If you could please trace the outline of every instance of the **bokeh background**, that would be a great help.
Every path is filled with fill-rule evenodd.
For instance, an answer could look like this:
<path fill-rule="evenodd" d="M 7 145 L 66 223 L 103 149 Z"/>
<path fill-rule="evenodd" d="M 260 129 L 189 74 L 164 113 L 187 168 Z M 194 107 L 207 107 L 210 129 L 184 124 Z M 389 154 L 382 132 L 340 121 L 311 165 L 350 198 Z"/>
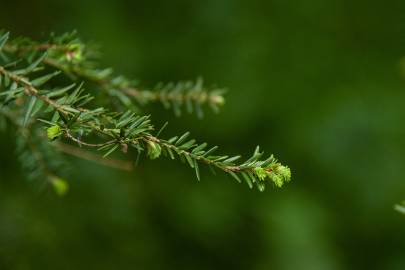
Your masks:
<path fill-rule="evenodd" d="M 77 29 L 83 39 L 100 43 L 103 53 L 102 62 L 119 72 L 140 80 L 145 85 L 192 78 L 202 75 L 208 84 L 214 83 L 228 88 L 227 103 L 219 116 L 209 112 L 203 120 L 187 114 L 177 118 L 157 105 L 144 108 L 151 113 L 156 123 L 171 122 L 164 135 L 169 137 L 189 129 L 195 137 L 222 146 L 223 152 L 251 154 L 257 143 L 292 168 L 294 181 L 279 191 L 269 187 L 264 193 L 251 190 L 225 175 L 213 176 L 207 168 L 202 170 L 202 182 L 197 182 L 193 171 L 182 165 L 163 159 L 152 161 L 143 160 L 133 173 L 120 172 L 85 161 L 72 159 L 69 195 L 62 198 L 25 180 L 14 153 L 12 134 L 0 134 L 0 269 L 340 269 L 405 269 L 405 216 L 393 211 L 393 205 L 405 198 L 405 81 L 400 64 L 405 52 L 405 4 L 403 0 L 380 1 L 352 0 L 272 1 L 212 0 L 201 1 L 63 0 L 0 0 L 0 27 L 11 31 L 14 36 L 27 35 L 36 38 L 46 38 L 50 32 L 60 33 Z"/>

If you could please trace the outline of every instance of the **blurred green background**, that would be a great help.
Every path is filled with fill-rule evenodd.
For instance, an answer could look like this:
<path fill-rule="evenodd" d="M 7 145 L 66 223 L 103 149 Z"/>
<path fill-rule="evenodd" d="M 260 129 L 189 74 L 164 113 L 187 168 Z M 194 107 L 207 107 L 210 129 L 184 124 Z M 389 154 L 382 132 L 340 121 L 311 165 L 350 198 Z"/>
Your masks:
<path fill-rule="evenodd" d="M 215 0 L 197 1 L 177 0 L 167 1 L 93 0 L 48 1 L 0 0 L 0 27 L 11 31 L 13 36 L 26 35 L 36 38 L 46 38 L 51 31 L 58 33 L 77 29 L 83 39 L 102 44 L 102 62 L 119 72 L 138 79 L 145 85 L 204 76 L 206 82 L 228 87 L 227 103 L 219 116 L 209 112 L 202 121 L 190 114 L 177 118 L 157 105 L 145 108 L 159 125 L 167 120 L 171 123 L 164 135 L 168 137 L 189 130 L 199 139 L 223 146 L 223 152 L 250 154 L 257 144 L 292 168 L 294 181 L 279 191 L 269 187 L 264 193 L 253 191 L 222 174 L 214 176 L 206 168 L 202 172 L 202 182 L 195 181 L 194 172 L 181 164 L 163 159 L 153 161 L 143 160 L 132 174 L 101 167 L 89 162 L 73 159 L 70 181 L 71 191 L 64 199 L 24 180 L 15 155 L 12 134 L 0 134 L 0 269 L 331 269 L 405 269 L 405 217 L 393 210 L 393 205 L 405 198 L 405 80 L 398 65 L 405 54 L 405 4 L 403 0 L 379 1 L 356 0 L 270 1 Z"/>

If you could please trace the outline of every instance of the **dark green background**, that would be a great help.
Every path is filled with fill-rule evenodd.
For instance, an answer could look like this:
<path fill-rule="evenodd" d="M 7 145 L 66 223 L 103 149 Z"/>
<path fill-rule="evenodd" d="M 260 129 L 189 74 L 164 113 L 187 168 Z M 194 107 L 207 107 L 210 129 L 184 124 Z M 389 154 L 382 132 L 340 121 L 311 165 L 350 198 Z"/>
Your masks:
<path fill-rule="evenodd" d="M 0 145 L 0 269 L 321 269 L 405 269 L 405 217 L 394 211 L 393 205 L 405 198 L 405 78 L 401 75 L 400 62 L 405 53 L 405 1 L 327 0 L 302 1 L 294 0 L 251 1 L 221 0 L 191 1 L 187 0 L 157 1 L 94 0 L 46 1 L 0 0 L 0 27 L 11 31 L 14 36 L 22 34 L 37 38 L 45 37 L 52 31 L 59 33 L 77 29 L 84 40 L 97 42 L 102 45 L 104 65 L 115 67 L 116 71 L 141 80 L 146 86 L 161 81 L 192 79 L 202 74 L 207 82 L 228 87 L 227 103 L 219 116 L 209 112 L 203 121 L 187 114 L 178 119 L 156 105 L 145 108 L 159 125 L 168 119 L 171 127 L 164 132 L 167 137 L 190 130 L 195 137 L 222 146 L 223 152 L 251 154 L 257 143 L 292 168 L 294 181 L 279 191 L 269 187 L 264 193 L 252 191 L 225 175 L 213 176 L 206 168 L 202 172 L 202 181 L 197 183 L 193 171 L 180 164 L 162 159 L 155 162 L 143 160 L 133 173 L 124 173 L 74 159 L 70 178 L 71 192 L 63 199 L 50 192 L 41 190 L 37 183 L 27 183 L 18 168 L 11 134 L 2 134 Z"/>

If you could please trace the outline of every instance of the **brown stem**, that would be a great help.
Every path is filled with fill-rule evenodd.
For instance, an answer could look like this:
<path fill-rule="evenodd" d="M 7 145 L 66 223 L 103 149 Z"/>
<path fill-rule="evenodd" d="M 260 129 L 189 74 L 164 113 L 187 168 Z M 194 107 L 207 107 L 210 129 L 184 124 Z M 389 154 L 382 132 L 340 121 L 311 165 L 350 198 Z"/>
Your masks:
<path fill-rule="evenodd" d="M 59 143 L 53 144 L 55 148 L 67 154 L 84 159 L 86 160 L 95 162 L 100 164 L 106 166 L 113 168 L 127 171 L 131 171 L 133 170 L 133 166 L 132 162 L 122 160 L 110 159 L 103 158 L 98 155 L 92 153 L 87 151 L 82 150 L 76 147 L 66 144 L 58 142 Z"/>
<path fill-rule="evenodd" d="M 75 142 L 79 144 L 80 145 L 82 145 L 90 147 L 101 147 L 112 144 L 116 142 L 116 140 L 111 140 L 104 143 L 95 144 L 89 143 L 84 142 L 78 139 L 73 136 L 67 131 L 65 133 L 66 137 Z"/>

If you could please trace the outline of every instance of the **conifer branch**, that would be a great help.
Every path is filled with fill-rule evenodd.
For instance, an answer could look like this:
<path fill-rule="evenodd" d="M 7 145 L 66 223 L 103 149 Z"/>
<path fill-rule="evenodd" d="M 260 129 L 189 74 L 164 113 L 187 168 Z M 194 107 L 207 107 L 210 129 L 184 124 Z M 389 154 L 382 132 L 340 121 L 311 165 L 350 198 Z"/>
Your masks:
<path fill-rule="evenodd" d="M 214 155 L 217 147 L 208 148 L 206 143 L 199 144 L 193 139 L 188 139 L 189 133 L 166 140 L 160 137 L 161 130 L 154 136 L 154 127 L 151 122 L 150 116 L 140 115 L 129 110 L 125 112 L 114 112 L 101 107 L 92 108 L 87 105 L 95 98 L 83 89 L 82 85 L 71 85 L 53 88 L 53 78 L 59 75 L 59 71 L 49 71 L 46 66 L 49 52 L 29 61 L 23 58 L 28 64 L 21 64 L 3 59 L 4 64 L 0 64 L 0 101 L 11 110 L 19 112 L 16 122 L 20 128 L 28 130 L 36 130 L 46 127 L 46 136 L 50 142 L 46 142 L 40 135 L 33 136 L 48 148 L 54 140 L 65 140 L 73 145 L 56 144 L 56 148 L 73 155 L 83 154 L 84 158 L 116 167 L 124 167 L 114 161 L 105 161 L 74 146 L 76 143 L 78 147 L 91 148 L 104 152 L 104 158 L 119 150 L 125 154 L 131 149 L 135 149 L 139 153 L 146 153 L 150 159 L 155 159 L 163 155 L 173 159 L 177 158 L 186 163 L 194 169 L 198 180 L 200 179 L 200 163 L 229 174 L 239 182 L 243 180 L 251 187 L 256 186 L 260 191 L 264 190 L 266 182 L 270 182 L 279 187 L 290 181 L 291 175 L 289 168 L 280 164 L 273 156 L 261 160 L 263 155 L 258 146 L 252 156 L 244 162 L 237 162 L 241 156 Z M 170 97 L 180 103 L 181 97 L 186 97 L 190 100 L 194 99 L 211 98 L 203 95 L 201 81 L 194 86 L 194 92 L 185 92 L 186 86 L 172 86 L 177 90 L 167 90 L 170 96 L 175 91 L 184 91 L 182 95 Z M 52 170 L 46 170 L 51 177 L 54 186 L 65 187 L 61 178 L 55 176 Z M 8 35 L 2 35 L 0 39 L 0 53 L 7 40 Z M 56 47 L 48 45 L 38 45 L 39 50 L 50 50 Z M 24 52 L 33 48 L 21 47 L 12 47 L 17 52 Z"/>
<path fill-rule="evenodd" d="M 189 113 L 195 111 L 200 118 L 203 116 L 203 112 L 202 107 L 207 104 L 214 112 L 218 112 L 220 107 L 225 103 L 224 97 L 225 89 L 217 88 L 208 89 L 204 86 L 201 77 L 194 82 L 190 81 L 164 84 L 159 84 L 151 90 L 141 89 L 132 81 L 123 76 L 118 76 L 114 75 L 112 69 L 108 68 L 102 69 L 96 66 L 91 57 L 98 54 L 86 46 L 73 34 L 66 34 L 60 37 L 53 37 L 52 40 L 46 43 L 40 43 L 27 39 L 18 39 L 11 41 L 5 45 L 3 50 L 7 53 L 11 54 L 15 54 L 22 57 L 40 52 L 47 52 L 47 56 L 43 58 L 43 63 L 63 72 L 73 80 L 76 81 L 82 80 L 92 82 L 96 84 L 111 96 L 117 99 L 123 105 L 128 108 L 133 108 L 132 100 L 134 100 L 140 105 L 144 105 L 155 102 L 163 104 L 165 108 L 172 108 L 178 117 L 181 113 L 181 109 L 184 105 Z"/>

